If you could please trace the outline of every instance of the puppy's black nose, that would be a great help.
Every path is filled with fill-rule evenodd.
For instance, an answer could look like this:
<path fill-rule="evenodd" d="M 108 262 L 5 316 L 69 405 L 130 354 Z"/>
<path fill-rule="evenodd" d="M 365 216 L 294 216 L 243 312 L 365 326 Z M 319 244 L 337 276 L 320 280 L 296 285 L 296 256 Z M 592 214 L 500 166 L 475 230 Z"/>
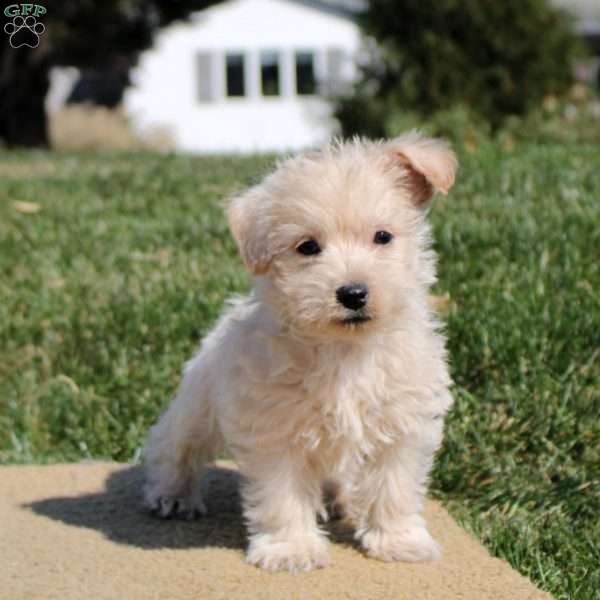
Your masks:
<path fill-rule="evenodd" d="M 367 302 L 368 290 L 367 286 L 361 283 L 353 283 L 339 287 L 336 291 L 336 299 L 345 307 L 354 310 L 358 310 L 364 307 Z"/>

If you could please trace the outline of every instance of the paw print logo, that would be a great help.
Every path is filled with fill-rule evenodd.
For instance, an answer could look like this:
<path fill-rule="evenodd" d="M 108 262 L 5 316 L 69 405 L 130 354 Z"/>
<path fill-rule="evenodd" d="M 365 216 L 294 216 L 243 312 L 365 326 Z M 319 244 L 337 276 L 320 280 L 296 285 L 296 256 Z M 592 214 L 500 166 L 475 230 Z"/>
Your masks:
<path fill-rule="evenodd" d="M 45 26 L 32 15 L 26 17 L 20 16 L 15 16 L 11 22 L 7 23 L 4 28 L 4 32 L 10 36 L 9 41 L 10 45 L 15 49 L 24 46 L 31 48 L 35 48 L 39 45 L 40 37 L 45 32 Z"/>

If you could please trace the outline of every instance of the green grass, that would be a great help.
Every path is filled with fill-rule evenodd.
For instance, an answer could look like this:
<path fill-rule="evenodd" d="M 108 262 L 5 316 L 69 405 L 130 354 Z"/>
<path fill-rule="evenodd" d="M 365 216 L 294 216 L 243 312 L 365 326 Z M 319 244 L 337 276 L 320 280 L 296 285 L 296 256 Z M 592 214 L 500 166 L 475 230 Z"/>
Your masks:
<path fill-rule="evenodd" d="M 525 145 L 508 154 L 493 145 L 463 157 L 459 182 L 449 199 L 439 199 L 431 213 L 441 268 L 437 294 L 449 293 L 448 330 L 456 403 L 447 423 L 447 437 L 434 472 L 433 491 L 460 521 L 489 547 L 558 598 L 600 598 L 600 151 L 597 146 Z M 194 158 L 147 155 L 55 155 L 44 153 L 0 154 L 0 462 L 7 463 L 77 460 L 88 457 L 130 460 L 137 454 L 149 427 L 174 391 L 182 364 L 218 315 L 224 297 L 247 288 L 247 280 L 222 216 L 218 200 L 257 179 L 273 165 L 270 158 Z M 15 202 L 38 203 L 40 212 L 21 212 Z"/>

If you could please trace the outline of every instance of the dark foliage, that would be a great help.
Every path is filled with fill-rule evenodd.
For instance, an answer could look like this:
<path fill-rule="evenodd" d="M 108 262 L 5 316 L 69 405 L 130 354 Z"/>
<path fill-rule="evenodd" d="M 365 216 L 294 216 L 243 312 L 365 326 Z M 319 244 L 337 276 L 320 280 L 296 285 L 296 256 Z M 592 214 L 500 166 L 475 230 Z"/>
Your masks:
<path fill-rule="evenodd" d="M 372 59 L 352 93 L 339 101 L 337 113 L 346 134 L 360 133 L 377 136 L 390 134 L 390 120 L 399 111 L 416 111 L 423 116 L 461 104 L 497 128 L 507 115 L 523 115 L 538 105 L 547 94 L 562 94 L 572 84 L 574 60 L 581 50 L 580 43 L 572 33 L 568 17 L 550 6 L 546 0 L 521 0 L 517 2 L 483 2 L 475 0 L 370 0 L 368 10 L 360 17 L 364 33 L 377 41 L 379 47 L 372 51 Z"/>
<path fill-rule="evenodd" d="M 47 137 L 44 99 L 49 87 L 48 74 L 51 66 L 66 65 L 88 68 L 127 70 L 135 61 L 139 52 L 151 45 L 154 31 L 176 19 L 184 18 L 192 11 L 204 8 L 218 0 L 105 0 L 98 2 L 91 0 L 58 0 L 42 3 L 48 12 L 38 18 L 45 28 L 36 48 L 26 46 L 12 48 L 6 36 L 0 45 L 0 141 L 7 145 L 46 145 Z M 11 18 L 3 16 L 5 23 Z"/>

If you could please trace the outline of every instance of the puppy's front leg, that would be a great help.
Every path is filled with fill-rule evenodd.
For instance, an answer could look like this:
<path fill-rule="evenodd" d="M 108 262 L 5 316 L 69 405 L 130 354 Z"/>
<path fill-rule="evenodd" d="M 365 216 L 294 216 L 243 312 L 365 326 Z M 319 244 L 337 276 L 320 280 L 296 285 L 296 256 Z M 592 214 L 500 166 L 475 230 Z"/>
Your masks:
<path fill-rule="evenodd" d="M 328 545 L 323 534 L 317 527 L 316 514 L 322 507 L 320 480 L 306 465 L 300 464 L 289 455 L 282 455 L 275 457 L 253 457 L 244 463 L 251 465 L 251 470 L 245 469 L 248 482 L 242 491 L 245 515 L 250 533 L 247 561 L 270 571 L 306 571 L 326 566 L 328 562 Z"/>
<path fill-rule="evenodd" d="M 416 440 L 411 440 L 398 448 L 388 450 L 364 479 L 359 489 L 366 510 L 363 514 L 362 527 L 356 532 L 369 556 L 385 561 L 409 561 L 434 560 L 440 557 L 441 551 L 439 546 L 428 532 L 425 521 L 421 515 L 426 488 L 427 476 L 430 469 L 435 449 L 428 443 L 423 444 Z"/>

